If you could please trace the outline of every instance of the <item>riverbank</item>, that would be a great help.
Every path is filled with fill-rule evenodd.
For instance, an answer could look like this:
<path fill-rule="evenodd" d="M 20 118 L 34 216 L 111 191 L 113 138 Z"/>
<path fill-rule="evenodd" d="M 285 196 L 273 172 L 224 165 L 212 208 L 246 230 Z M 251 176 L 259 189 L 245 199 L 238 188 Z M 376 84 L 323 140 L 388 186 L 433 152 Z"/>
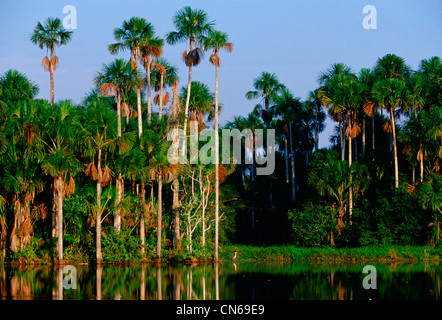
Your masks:
<path fill-rule="evenodd" d="M 260 247 L 261 246 L 239 245 L 230 245 L 221 247 L 220 254 L 220 262 L 257 262 L 261 261 L 278 262 L 293 262 L 298 261 L 303 262 L 364 261 L 395 262 L 396 261 L 427 261 L 438 262 L 442 256 L 442 247 L 420 246 L 369 246 L 353 248 L 319 247 L 308 248 L 289 245 Z M 181 255 L 168 255 L 160 261 L 152 257 L 143 261 L 135 260 L 103 261 L 101 265 L 127 265 L 143 263 L 197 264 L 213 262 L 213 255 L 193 257 L 184 257 Z M 22 259 L 6 262 L 0 260 L 0 264 L 15 265 L 25 265 L 29 266 L 38 265 L 51 265 L 55 262 L 47 260 L 31 260 Z M 74 260 L 65 260 L 63 264 L 95 264 L 94 261 Z"/>
<path fill-rule="evenodd" d="M 354 248 L 317 247 L 309 248 L 299 247 L 287 245 L 288 246 L 275 246 L 261 247 L 242 245 L 233 245 L 224 247 L 221 253 L 221 258 L 225 261 L 232 261 L 236 251 L 236 256 L 235 261 L 338 261 L 431 261 L 439 261 L 442 256 L 442 247 L 435 248 L 430 246 L 370 246 Z"/>

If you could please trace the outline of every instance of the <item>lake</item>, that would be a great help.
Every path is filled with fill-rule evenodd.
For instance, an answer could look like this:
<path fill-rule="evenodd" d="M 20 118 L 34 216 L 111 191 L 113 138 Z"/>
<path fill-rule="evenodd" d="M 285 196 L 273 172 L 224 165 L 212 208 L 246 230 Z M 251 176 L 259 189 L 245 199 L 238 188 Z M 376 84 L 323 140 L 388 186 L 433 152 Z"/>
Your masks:
<path fill-rule="evenodd" d="M 31 266 L 18 268 L 8 265 L 0 266 L 0 299 L 5 300 L 168 300 L 226 300 L 249 299 L 312 300 L 441 300 L 442 267 L 437 263 L 426 263 L 422 262 L 385 264 L 367 263 L 290 263 L 238 262 L 231 263 L 183 265 L 156 265 L 150 264 L 135 266 L 101 266 L 75 265 L 75 273 L 63 273 L 63 269 L 56 266 Z M 376 285 L 376 289 L 365 289 L 363 283 L 365 277 L 372 277 L 369 283 Z M 375 266 L 375 272 L 363 273 L 363 268 L 368 264 Z"/>

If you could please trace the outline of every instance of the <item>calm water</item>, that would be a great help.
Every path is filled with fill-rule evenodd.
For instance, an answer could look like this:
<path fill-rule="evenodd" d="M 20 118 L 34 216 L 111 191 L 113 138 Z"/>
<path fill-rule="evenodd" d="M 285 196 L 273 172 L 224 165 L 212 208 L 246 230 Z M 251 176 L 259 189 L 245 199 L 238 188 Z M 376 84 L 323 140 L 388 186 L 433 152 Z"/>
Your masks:
<path fill-rule="evenodd" d="M 10 266 L 0 266 L 0 299 L 5 300 L 38 299 L 127 300 L 178 299 L 182 300 L 197 299 L 270 299 L 347 300 L 351 299 L 358 300 L 400 300 L 404 299 L 417 300 L 429 299 L 434 300 L 441 300 L 441 287 L 442 267 L 437 264 L 416 263 L 412 264 L 373 264 L 376 268 L 377 289 L 366 290 L 363 286 L 363 280 L 367 275 L 362 272 L 364 264 L 335 264 L 323 263 L 317 264 L 289 263 L 223 263 L 217 265 L 209 264 L 203 265 L 121 266 L 76 266 L 76 289 L 63 289 L 63 277 L 68 284 L 66 275 L 57 267 L 41 266 L 37 267 L 17 268 Z"/>

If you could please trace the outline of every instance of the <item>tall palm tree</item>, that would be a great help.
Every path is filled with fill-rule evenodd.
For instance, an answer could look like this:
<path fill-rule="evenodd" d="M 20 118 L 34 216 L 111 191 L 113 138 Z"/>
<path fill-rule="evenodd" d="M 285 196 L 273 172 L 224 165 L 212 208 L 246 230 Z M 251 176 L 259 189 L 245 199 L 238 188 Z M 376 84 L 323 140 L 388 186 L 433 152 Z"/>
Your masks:
<path fill-rule="evenodd" d="M 53 178 L 54 204 L 57 212 L 53 212 L 54 216 L 56 215 L 57 244 L 58 260 L 59 264 L 63 262 L 63 205 L 64 197 L 68 196 L 74 192 L 75 188 L 75 182 L 73 177 L 82 169 L 74 154 L 73 147 L 75 135 L 72 124 L 74 115 L 72 106 L 70 102 L 64 101 L 59 104 L 59 107 L 44 115 L 47 121 L 44 125 L 45 151 L 46 155 L 41 166 L 44 173 Z"/>
<path fill-rule="evenodd" d="M 162 90 L 167 90 L 168 86 L 169 87 L 173 87 L 175 83 L 179 81 L 178 72 L 177 68 L 164 58 L 156 59 L 155 67 L 152 71 L 152 82 L 157 93 L 154 97 L 154 103 L 159 106 L 159 110 L 158 117 L 161 122 L 162 115 L 162 107 L 168 103 L 170 99 L 170 94 L 166 91 L 165 95 Z"/>
<path fill-rule="evenodd" d="M 267 128 L 272 120 L 272 115 L 269 109 L 270 105 L 285 86 L 280 83 L 275 73 L 262 72 L 258 77 L 254 79 L 253 85 L 255 90 L 247 92 L 245 96 L 249 100 L 260 99 L 260 103 L 263 102 L 263 106 L 261 106 L 260 111 L 261 116 Z"/>
<path fill-rule="evenodd" d="M 105 97 L 110 96 L 114 96 L 117 104 L 117 136 L 122 137 L 122 129 L 121 116 L 122 112 L 121 103 L 125 93 L 134 87 L 136 76 L 136 71 L 132 68 L 130 63 L 121 59 L 117 59 L 108 65 L 104 64 L 101 72 L 97 73 L 95 79 L 95 83 Z M 124 182 L 122 176 L 122 172 L 118 172 L 116 180 L 116 198 L 115 202 L 116 210 L 114 217 L 114 225 L 116 233 L 119 233 L 121 229 L 121 209 L 120 204 L 123 196 L 122 193 Z M 125 109 L 127 107 L 125 103 Z M 127 114 L 127 109 L 125 111 Z"/>
<path fill-rule="evenodd" d="M 50 57 L 45 56 L 42 61 L 42 65 L 45 71 L 49 71 L 50 75 L 51 105 L 54 105 L 54 77 L 53 73 L 57 68 L 59 60 L 55 53 L 56 47 L 60 47 L 61 45 L 65 45 L 71 40 L 73 32 L 64 29 L 62 22 L 59 18 L 47 18 L 44 24 L 38 23 L 30 37 L 30 41 L 38 46 L 42 49 L 44 48 L 48 51 L 50 51 Z"/>
<path fill-rule="evenodd" d="M 393 157 L 394 161 L 394 166 L 395 188 L 399 188 L 399 173 L 397 151 L 397 140 L 396 133 L 395 114 L 395 109 L 404 101 L 406 90 L 405 82 L 401 79 L 391 78 L 387 78 L 385 79 L 379 80 L 374 84 L 373 89 L 373 94 L 376 100 L 381 107 L 387 109 L 390 113 L 390 118 L 392 130 Z"/>
<path fill-rule="evenodd" d="M 318 82 L 320 86 L 318 94 L 324 105 L 328 108 L 329 114 L 334 119 L 338 121 L 339 125 L 340 136 L 341 152 L 341 160 L 345 160 L 345 135 L 343 123 L 344 123 L 346 117 L 345 115 L 345 111 L 342 106 L 338 104 L 333 102 L 334 88 L 334 84 L 344 77 L 350 76 L 354 77 L 354 76 L 350 67 L 342 63 L 334 63 L 324 72 L 322 72 L 318 78 Z"/>
<path fill-rule="evenodd" d="M 152 113 L 151 104 L 151 72 L 153 69 L 155 64 L 154 59 L 150 60 L 152 58 L 160 58 L 163 52 L 163 48 L 164 40 L 157 37 L 152 37 L 149 39 L 147 39 L 146 43 L 141 47 L 141 51 L 142 61 L 144 67 L 147 75 L 147 116 L 148 122 L 150 122 Z"/>
<path fill-rule="evenodd" d="M 218 94 L 218 70 L 221 64 L 221 60 L 219 54 L 220 49 L 224 49 L 230 53 L 233 49 L 233 44 L 228 41 L 228 34 L 218 31 L 212 31 L 203 42 L 205 50 L 213 49 L 213 53 L 210 57 L 210 61 L 215 67 L 215 142 L 215 249 L 214 260 L 218 262 L 219 222 L 219 117 Z"/>
<path fill-rule="evenodd" d="M 133 17 L 128 20 L 124 20 L 122 26 L 119 28 L 115 28 L 113 33 L 114 37 L 117 42 L 108 46 L 108 49 L 111 54 L 117 54 L 121 51 L 125 50 L 129 50 L 131 56 L 130 61 L 132 68 L 136 70 L 137 74 L 136 94 L 137 96 L 138 136 L 141 137 L 142 131 L 141 95 L 141 86 L 142 82 L 140 81 L 138 63 L 142 56 L 141 50 L 154 38 L 154 28 L 152 24 L 148 22 L 143 18 Z"/>
<path fill-rule="evenodd" d="M 187 121 L 189 110 L 190 99 L 192 80 L 192 67 L 197 66 L 201 61 L 204 52 L 200 47 L 202 44 L 203 40 L 213 29 L 214 22 L 209 20 L 207 13 L 200 9 L 193 9 L 187 6 L 176 12 L 173 18 L 173 23 L 177 31 L 172 31 L 166 34 L 166 42 L 172 45 L 177 43 L 188 42 L 189 46 L 189 52 L 185 51 L 183 53 L 183 58 L 188 69 L 188 78 L 187 91 L 184 114 L 185 118 L 184 125 L 184 132 L 187 132 Z"/>
<path fill-rule="evenodd" d="M 319 151 L 319 133 L 323 131 L 324 129 L 325 114 L 322 110 L 322 103 L 321 99 L 319 95 L 319 90 L 317 89 L 312 91 L 309 91 L 307 99 L 305 102 L 305 107 L 312 113 L 314 120 L 314 127 L 315 137 L 314 141 L 315 151 Z"/>
<path fill-rule="evenodd" d="M 93 160 L 86 167 L 85 173 L 92 179 L 96 181 L 96 190 L 97 204 L 95 210 L 96 214 L 95 218 L 96 232 L 96 259 L 99 265 L 102 260 L 101 239 L 102 201 L 101 203 L 102 190 L 102 186 L 110 183 L 111 179 L 111 171 L 107 165 L 102 169 L 103 152 L 113 152 L 118 148 L 119 153 L 123 153 L 133 145 L 134 139 L 132 132 L 127 132 L 120 137 L 117 136 L 116 123 L 116 118 L 112 110 L 102 103 L 98 102 L 91 105 L 85 108 L 76 119 L 76 126 L 78 126 L 78 146 L 83 155 Z"/>

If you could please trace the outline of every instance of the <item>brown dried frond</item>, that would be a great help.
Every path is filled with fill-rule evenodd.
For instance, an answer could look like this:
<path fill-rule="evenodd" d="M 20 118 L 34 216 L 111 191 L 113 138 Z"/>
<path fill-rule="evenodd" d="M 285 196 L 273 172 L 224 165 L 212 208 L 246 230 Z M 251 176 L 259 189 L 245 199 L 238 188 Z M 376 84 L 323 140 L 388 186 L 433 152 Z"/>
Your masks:
<path fill-rule="evenodd" d="M 156 93 L 153 99 L 153 101 L 155 105 L 159 105 L 159 93 Z"/>
<path fill-rule="evenodd" d="M 112 173 L 109 167 L 106 165 L 104 169 L 102 171 L 102 178 L 101 182 L 103 186 L 106 186 L 111 182 L 112 178 Z"/>
<path fill-rule="evenodd" d="M 66 189 L 66 197 L 70 196 L 71 195 L 75 192 L 75 181 L 72 176 L 70 176 L 69 183 L 70 184 L 67 184 L 65 191 Z"/>
<path fill-rule="evenodd" d="M 439 147 L 438 157 L 441 158 L 442 158 L 442 146 Z"/>
<path fill-rule="evenodd" d="M 212 54 L 209 59 L 210 62 L 217 67 L 220 67 L 221 63 L 221 59 L 217 56 L 218 55 Z"/>
<path fill-rule="evenodd" d="M 361 125 L 358 123 L 354 123 L 351 127 L 349 123 L 346 129 L 346 130 L 345 134 L 347 138 L 351 138 L 353 139 L 355 138 L 360 134 L 361 130 Z"/>
<path fill-rule="evenodd" d="M 197 119 L 196 115 L 194 115 L 196 114 L 192 112 L 189 116 L 190 121 L 196 121 Z"/>
<path fill-rule="evenodd" d="M 89 177 L 93 180 L 97 180 L 98 178 L 98 174 L 97 169 L 94 163 L 92 161 L 90 164 L 86 166 L 85 173 L 85 175 Z"/>
<path fill-rule="evenodd" d="M 375 103 L 371 101 L 367 101 L 364 106 L 364 111 L 367 116 L 372 117 L 374 116 L 376 110 L 375 105 Z"/>
<path fill-rule="evenodd" d="M 406 183 L 408 186 L 407 190 L 408 194 L 414 194 L 416 192 L 417 188 L 416 186 L 408 184 L 409 183 Z"/>
<path fill-rule="evenodd" d="M 434 164 L 433 171 L 437 172 L 438 174 L 440 170 L 440 168 L 439 159 L 436 159 Z"/>
<path fill-rule="evenodd" d="M 391 122 L 390 120 L 386 122 L 383 126 L 383 130 L 388 133 L 391 133 L 392 131 L 392 127 Z"/>
<path fill-rule="evenodd" d="M 155 67 L 155 59 L 152 59 L 150 65 L 150 70 L 153 70 Z"/>
<path fill-rule="evenodd" d="M 111 83 L 103 83 L 99 88 L 99 89 L 103 96 L 107 97 L 110 96 L 114 96 L 116 92 L 116 88 L 115 84 Z"/>
<path fill-rule="evenodd" d="M 130 61 L 131 67 L 132 69 L 136 69 L 136 64 L 133 58 L 133 56 L 131 56 Z"/>
<path fill-rule="evenodd" d="M 130 110 L 128 104 L 125 102 L 123 102 L 121 106 L 122 110 L 122 116 L 125 117 L 129 116 Z"/>
<path fill-rule="evenodd" d="M 131 117 L 129 118 L 138 117 L 138 112 L 134 109 L 132 109 L 129 116 Z"/>
<path fill-rule="evenodd" d="M 45 220 L 48 216 L 48 209 L 44 203 L 35 204 L 31 212 L 31 219 L 34 220 L 38 220 L 39 218 Z"/>
<path fill-rule="evenodd" d="M 187 57 L 188 55 L 186 49 L 184 52 L 183 50 L 182 56 L 183 60 L 186 64 L 187 67 L 188 65 L 188 67 L 192 65 L 190 64 L 188 64 L 187 61 Z"/>
<path fill-rule="evenodd" d="M 50 62 L 48 57 L 46 55 L 42 60 L 41 62 L 42 66 L 44 69 L 44 71 L 48 72 L 50 69 Z"/>
<path fill-rule="evenodd" d="M 405 154 L 409 154 L 412 150 L 412 144 L 413 143 L 409 142 L 405 144 L 402 150 L 402 153 Z"/>
<path fill-rule="evenodd" d="M 167 105 L 165 104 L 169 103 L 170 99 L 170 94 L 167 92 L 166 92 L 163 98 L 163 105 Z"/>
<path fill-rule="evenodd" d="M 228 52 L 232 52 L 233 50 L 233 43 L 229 42 L 227 43 L 223 46 L 223 50 L 224 49 Z"/>
<path fill-rule="evenodd" d="M 155 180 L 157 177 L 157 171 L 155 169 L 151 169 L 149 173 L 150 174 L 150 178 L 151 180 Z"/>
<path fill-rule="evenodd" d="M 59 62 L 59 60 L 57 56 L 53 56 L 52 60 L 51 61 L 52 71 L 55 71 L 57 69 Z"/>
<path fill-rule="evenodd" d="M 163 76 L 166 74 L 166 70 L 165 66 L 159 63 L 157 63 L 156 66 L 156 68 L 159 74 Z"/>

